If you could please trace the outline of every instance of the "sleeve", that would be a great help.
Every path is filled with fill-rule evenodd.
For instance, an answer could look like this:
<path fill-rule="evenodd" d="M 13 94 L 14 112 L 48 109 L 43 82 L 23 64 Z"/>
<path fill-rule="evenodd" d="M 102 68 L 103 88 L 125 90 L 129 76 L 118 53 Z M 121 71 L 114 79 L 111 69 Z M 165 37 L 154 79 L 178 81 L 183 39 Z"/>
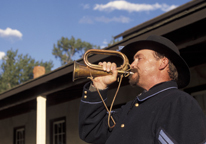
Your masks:
<path fill-rule="evenodd" d="M 105 143 L 109 136 L 112 130 L 112 129 L 109 128 L 107 123 L 108 116 L 107 112 L 99 95 L 96 91 L 92 92 L 88 90 L 90 83 L 88 83 L 84 86 L 83 91 L 82 98 L 80 103 L 79 118 L 79 135 L 81 139 L 89 143 L 100 144 L 101 144 Z M 106 102 L 107 98 L 107 89 L 105 90 L 100 90 L 100 92 L 105 102 Z M 112 115 L 116 122 L 118 115 L 116 111 L 115 115 Z"/>
<path fill-rule="evenodd" d="M 191 96 L 187 95 L 182 95 L 176 100 L 171 101 L 168 103 L 163 107 L 163 111 L 160 115 L 157 126 L 156 139 L 157 139 L 159 143 L 164 144 L 162 143 L 177 144 L 201 144 L 206 143 L 206 118 L 202 110 L 199 106 L 198 104 Z"/>

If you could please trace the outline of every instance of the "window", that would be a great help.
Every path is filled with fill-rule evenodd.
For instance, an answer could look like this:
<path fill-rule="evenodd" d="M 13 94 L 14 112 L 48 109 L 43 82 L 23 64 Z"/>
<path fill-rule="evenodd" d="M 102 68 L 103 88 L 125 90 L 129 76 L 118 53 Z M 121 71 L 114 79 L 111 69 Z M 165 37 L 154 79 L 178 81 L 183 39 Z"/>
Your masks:
<path fill-rule="evenodd" d="M 66 144 L 66 122 L 65 118 L 59 118 L 61 119 L 52 120 L 50 126 L 51 124 L 51 143 L 54 144 Z"/>
<path fill-rule="evenodd" d="M 14 144 L 25 144 L 25 127 L 17 127 L 19 128 L 15 128 L 14 131 Z"/>

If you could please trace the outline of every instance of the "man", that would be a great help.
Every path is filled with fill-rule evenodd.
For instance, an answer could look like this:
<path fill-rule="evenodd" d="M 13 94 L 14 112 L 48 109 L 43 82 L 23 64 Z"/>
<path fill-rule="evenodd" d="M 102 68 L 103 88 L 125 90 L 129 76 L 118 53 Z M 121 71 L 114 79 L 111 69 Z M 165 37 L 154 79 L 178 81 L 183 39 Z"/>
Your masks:
<path fill-rule="evenodd" d="M 112 116 L 116 123 L 115 128 L 109 128 L 107 125 L 107 119 L 108 115 L 100 98 L 94 87 L 100 90 L 100 92 L 104 100 L 106 100 L 108 87 L 111 83 L 116 82 L 117 76 L 116 64 L 108 62 L 99 63 L 105 71 L 112 71 L 112 75 L 97 77 L 93 80 L 93 83 L 87 83 L 84 87 L 83 95 L 80 106 L 79 119 L 79 128 L 80 138 L 89 143 L 100 144 L 183 144 L 206 144 L 206 118 L 201 109 L 193 98 L 193 97 L 178 89 L 187 86 L 189 82 L 190 76 L 189 68 L 180 55 L 177 47 L 169 40 L 160 36 L 151 36 L 144 40 L 135 42 L 128 45 L 123 48 L 122 52 L 126 54 L 132 63 L 131 64 L 131 68 L 134 74 L 130 76 L 129 81 L 131 85 L 142 87 L 145 91 L 141 94 L 139 94 L 135 100 L 130 102 L 118 109 L 113 111 Z"/>

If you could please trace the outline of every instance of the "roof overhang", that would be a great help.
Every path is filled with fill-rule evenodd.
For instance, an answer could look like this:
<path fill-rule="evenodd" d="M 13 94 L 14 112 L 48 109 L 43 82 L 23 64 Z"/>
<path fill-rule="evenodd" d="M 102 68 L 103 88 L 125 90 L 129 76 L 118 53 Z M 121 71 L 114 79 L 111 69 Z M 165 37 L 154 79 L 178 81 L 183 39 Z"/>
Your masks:
<path fill-rule="evenodd" d="M 124 46 L 130 43 L 135 41 L 144 39 L 152 34 L 162 35 L 170 39 L 177 45 L 180 50 L 181 54 L 191 68 L 202 63 L 206 63 L 205 55 L 206 53 L 205 49 L 206 45 L 206 34 L 205 30 L 206 20 L 206 4 L 205 0 L 196 0 L 188 3 L 173 10 L 153 19 L 135 27 L 117 36 L 118 37 L 122 36 L 124 40 L 104 49 L 118 50 L 119 46 Z M 36 101 L 36 97 L 40 95 L 47 97 L 47 106 L 63 102 L 80 97 L 82 92 L 81 92 L 83 85 L 89 80 L 85 79 L 81 79 L 74 82 L 72 81 L 73 67 L 73 63 L 70 63 L 53 71 L 35 79 L 29 81 L 13 88 L 0 94 L 0 115 L 4 115 L 6 113 L 13 113 L 14 108 L 24 109 L 25 104 L 30 105 L 30 107 L 35 109 L 35 105 L 30 104 Z M 91 63 L 96 63 L 99 61 L 108 60 L 112 60 L 110 56 L 102 55 L 93 55 L 88 58 Z M 128 84 L 127 79 L 123 81 L 123 85 Z M 83 63 L 82 58 L 77 62 Z"/>

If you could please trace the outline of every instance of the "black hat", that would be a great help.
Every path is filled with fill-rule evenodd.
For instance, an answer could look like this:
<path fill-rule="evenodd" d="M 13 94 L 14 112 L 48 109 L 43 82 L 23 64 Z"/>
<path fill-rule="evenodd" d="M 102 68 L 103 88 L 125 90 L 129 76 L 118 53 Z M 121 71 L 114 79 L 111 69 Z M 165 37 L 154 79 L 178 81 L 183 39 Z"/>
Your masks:
<path fill-rule="evenodd" d="M 176 45 L 172 42 L 164 37 L 155 35 L 151 35 L 153 36 L 149 36 L 146 40 L 142 40 L 131 43 L 125 46 L 121 51 L 123 53 L 127 56 L 131 64 L 133 62 L 133 58 L 135 53 L 140 50 L 143 49 L 150 49 L 155 51 L 166 56 L 175 66 L 178 72 L 178 78 L 177 83 L 179 88 L 182 88 L 188 85 L 190 81 L 190 72 L 189 68 L 187 64 L 184 60 L 180 55 L 180 53 Z"/>

